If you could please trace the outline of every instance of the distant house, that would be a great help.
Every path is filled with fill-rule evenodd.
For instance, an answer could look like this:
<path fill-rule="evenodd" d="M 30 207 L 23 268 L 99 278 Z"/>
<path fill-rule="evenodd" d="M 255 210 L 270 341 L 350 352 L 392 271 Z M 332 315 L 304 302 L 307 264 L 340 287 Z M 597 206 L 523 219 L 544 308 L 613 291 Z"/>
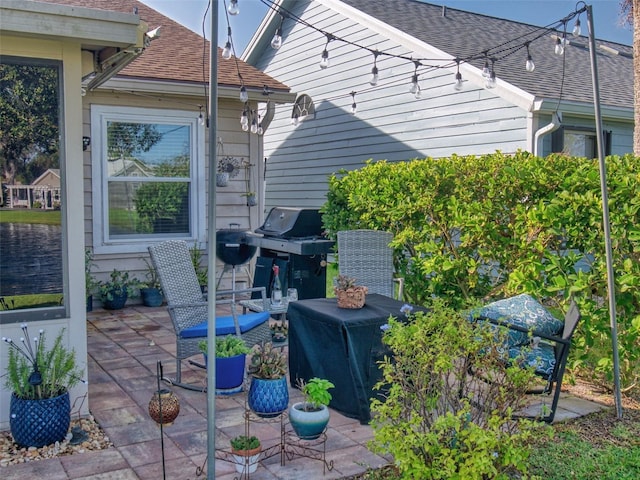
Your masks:
<path fill-rule="evenodd" d="M 48 210 L 56 209 L 60 208 L 60 169 L 48 169 L 29 185 L 5 185 L 7 192 L 7 208 L 36 208 Z"/>
<path fill-rule="evenodd" d="M 267 161 L 266 206 L 319 206 L 325 202 L 328 175 L 342 168 L 351 169 L 362 166 L 367 159 L 397 161 L 429 156 L 434 158 L 525 150 L 544 156 L 554 151 L 589 157 L 596 157 L 593 94 L 587 38 L 571 36 L 575 19 L 568 26 L 563 55 L 553 54 L 557 42 L 562 42 L 563 33 L 531 25 L 410 0 L 279 0 L 261 25 L 241 58 L 299 92 L 295 105 L 278 109 L 264 142 Z M 632 152 L 633 124 L 633 63 L 631 46 L 597 40 L 597 56 L 606 155 Z M 495 88 L 485 88 L 484 65 L 493 66 L 496 79 Z M 457 68 L 456 60 L 475 56 L 480 58 L 458 64 L 463 88 L 453 89 Z M 282 29 L 282 46 L 276 51 L 269 45 L 278 27 Z M 421 96 L 418 100 L 409 91 L 413 74 L 417 75 Z M 369 82 L 374 63 L 379 73 L 378 85 L 372 86 Z M 321 70 L 318 64 L 326 48 L 330 67 Z M 528 52 L 536 66 L 533 72 L 525 71 Z M 586 13 L 581 14 L 582 32 L 587 32 Z M 570 13 L 558 11 L 558 20 Z M 350 114 L 354 102 L 358 113 Z M 410 59 L 425 59 L 417 65 Z M 482 59 L 482 51 L 491 53 Z"/>

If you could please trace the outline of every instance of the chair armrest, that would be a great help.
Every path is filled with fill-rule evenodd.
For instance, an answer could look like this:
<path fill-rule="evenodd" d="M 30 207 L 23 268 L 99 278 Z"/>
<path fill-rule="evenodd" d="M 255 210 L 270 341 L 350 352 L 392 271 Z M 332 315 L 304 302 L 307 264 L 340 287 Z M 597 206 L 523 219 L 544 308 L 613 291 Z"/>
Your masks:
<path fill-rule="evenodd" d="M 193 302 L 195 303 L 184 304 L 180 304 L 168 305 L 167 308 L 169 310 L 188 309 L 187 308 L 191 309 L 195 307 L 204 307 L 208 306 L 208 302 Z"/>
<path fill-rule="evenodd" d="M 254 287 L 250 288 L 236 290 L 222 290 L 216 291 L 216 295 L 225 295 L 240 294 L 257 292 L 261 293 L 262 298 L 266 299 L 266 287 Z"/>
<path fill-rule="evenodd" d="M 485 317 L 479 317 L 474 320 L 477 321 L 487 321 L 492 324 L 509 328 L 509 329 L 526 333 L 531 335 L 535 337 L 539 337 L 542 339 L 566 345 L 570 345 L 570 340 L 557 336 L 549 335 L 531 328 L 527 328 L 512 324 L 507 321 L 498 319 L 492 319 Z"/>

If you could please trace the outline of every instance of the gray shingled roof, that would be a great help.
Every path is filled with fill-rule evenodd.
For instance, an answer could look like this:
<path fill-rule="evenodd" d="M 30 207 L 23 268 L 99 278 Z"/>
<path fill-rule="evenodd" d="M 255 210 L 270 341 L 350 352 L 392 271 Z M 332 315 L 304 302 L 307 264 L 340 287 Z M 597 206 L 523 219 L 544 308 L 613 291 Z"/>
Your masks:
<path fill-rule="evenodd" d="M 519 38 L 537 30 L 541 27 L 450 8 L 443 17 L 443 7 L 414 0 L 341 0 L 345 3 L 457 58 L 468 58 L 500 45 L 509 40 Z M 555 41 L 549 33 L 530 44 L 530 52 L 537 68 L 532 72 L 525 71 L 526 52 L 524 48 L 512 55 L 495 63 L 496 76 L 537 97 L 547 99 L 558 99 L 562 88 L 562 100 L 592 103 L 593 98 L 588 42 L 585 36 L 574 38 L 571 34 L 573 20 L 567 27 L 567 38 L 570 42 L 565 51 L 565 79 L 562 87 L 563 66 L 562 57 L 554 54 Z M 597 57 L 600 86 L 601 105 L 633 108 L 633 70 L 632 47 L 612 42 L 597 40 Z M 581 14 L 581 22 L 585 33 L 587 23 L 586 14 Z M 481 69 L 484 64 L 484 60 L 470 62 Z M 599 48 L 600 44 L 621 54 L 616 54 Z M 559 12 L 558 20 L 572 12 Z M 523 40 L 515 43 L 523 45 Z"/>

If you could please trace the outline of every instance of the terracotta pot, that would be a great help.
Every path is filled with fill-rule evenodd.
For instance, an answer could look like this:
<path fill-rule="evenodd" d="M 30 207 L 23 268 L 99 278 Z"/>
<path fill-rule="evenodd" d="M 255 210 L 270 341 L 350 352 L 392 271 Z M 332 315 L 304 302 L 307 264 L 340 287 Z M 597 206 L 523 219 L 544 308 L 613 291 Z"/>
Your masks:
<path fill-rule="evenodd" d="M 243 474 L 253 473 L 257 470 L 261 449 L 261 445 L 256 448 L 249 450 L 236 450 L 232 449 L 232 453 L 235 461 L 235 467 L 237 472 Z"/>
<path fill-rule="evenodd" d="M 166 426 L 171 425 L 178 415 L 180 411 L 180 406 L 178 398 L 170 389 L 160 389 L 155 392 L 150 400 L 148 408 L 150 417 L 159 424 Z"/>

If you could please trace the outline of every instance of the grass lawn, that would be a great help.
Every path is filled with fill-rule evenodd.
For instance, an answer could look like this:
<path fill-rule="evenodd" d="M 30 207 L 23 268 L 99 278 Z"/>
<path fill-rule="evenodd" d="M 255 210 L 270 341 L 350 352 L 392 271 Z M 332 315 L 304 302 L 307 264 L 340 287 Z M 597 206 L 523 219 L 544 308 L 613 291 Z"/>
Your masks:
<path fill-rule="evenodd" d="M 29 223 L 36 224 L 61 225 L 61 212 L 58 210 L 48 210 L 34 209 L 30 210 L 26 209 L 5 209 L 0 211 L 0 223 Z"/>

